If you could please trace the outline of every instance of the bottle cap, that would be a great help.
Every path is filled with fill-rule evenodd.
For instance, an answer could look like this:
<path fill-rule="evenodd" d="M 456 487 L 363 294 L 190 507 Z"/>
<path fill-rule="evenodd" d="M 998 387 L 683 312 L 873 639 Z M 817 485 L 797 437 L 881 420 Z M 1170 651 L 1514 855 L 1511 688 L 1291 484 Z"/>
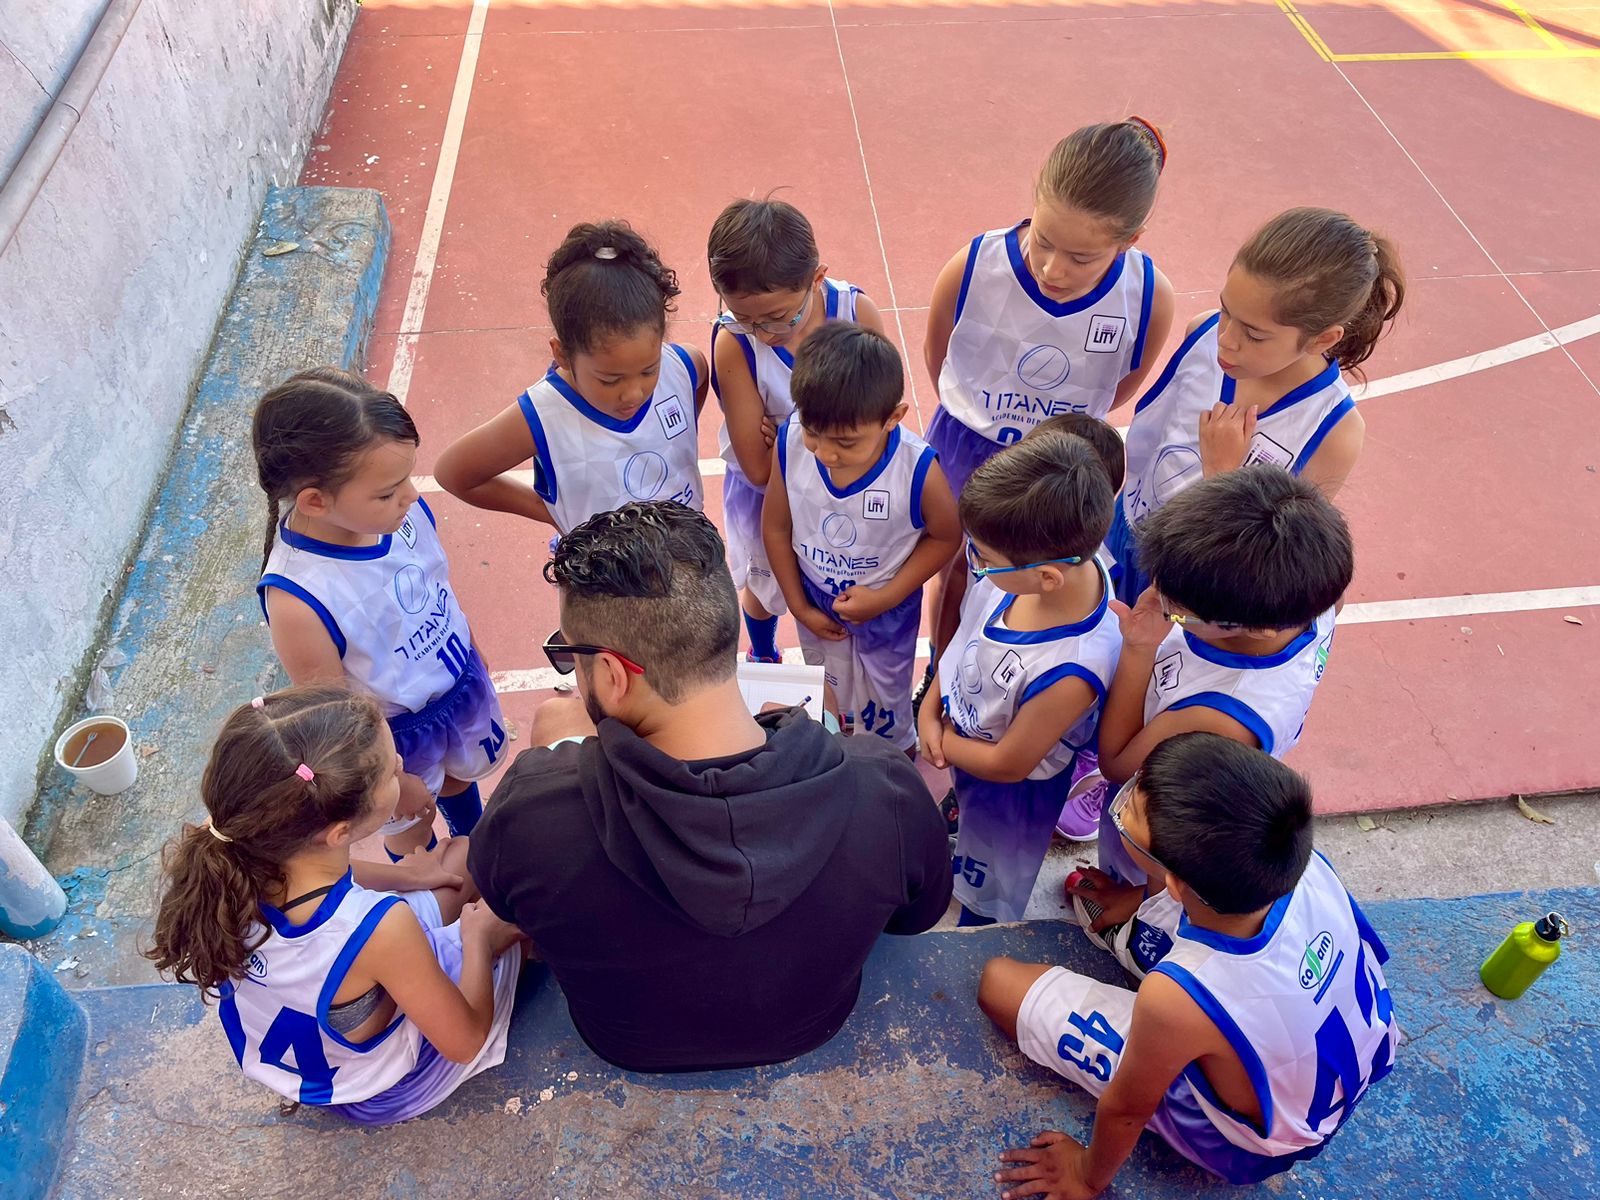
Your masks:
<path fill-rule="evenodd" d="M 1564 936 L 1570 936 L 1570 928 L 1562 915 L 1553 911 L 1538 920 L 1535 924 L 1535 932 L 1541 939 L 1551 942 L 1557 941 Z"/>

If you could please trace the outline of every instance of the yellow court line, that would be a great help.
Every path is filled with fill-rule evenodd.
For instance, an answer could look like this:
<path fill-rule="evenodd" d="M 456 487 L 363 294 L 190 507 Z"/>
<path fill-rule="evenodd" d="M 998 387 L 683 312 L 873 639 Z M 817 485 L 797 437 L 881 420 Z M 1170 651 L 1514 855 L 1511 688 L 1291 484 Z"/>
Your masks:
<path fill-rule="evenodd" d="M 1505 8 L 1520 19 L 1527 27 L 1533 31 L 1549 46 L 1556 49 L 1565 50 L 1569 48 L 1524 9 L 1514 0 L 1499 0 Z"/>
<path fill-rule="evenodd" d="M 1331 62 L 1335 61 L 1332 51 L 1289 0 L 1277 0 L 1278 5 L 1312 48 L 1324 61 Z"/>
<path fill-rule="evenodd" d="M 1560 50 L 1478 50 L 1419 52 L 1332 54 L 1323 56 L 1332 63 L 1358 62 L 1427 61 L 1506 61 L 1529 60 L 1551 61 L 1600 57 L 1600 49 L 1580 49 L 1564 47 Z"/>

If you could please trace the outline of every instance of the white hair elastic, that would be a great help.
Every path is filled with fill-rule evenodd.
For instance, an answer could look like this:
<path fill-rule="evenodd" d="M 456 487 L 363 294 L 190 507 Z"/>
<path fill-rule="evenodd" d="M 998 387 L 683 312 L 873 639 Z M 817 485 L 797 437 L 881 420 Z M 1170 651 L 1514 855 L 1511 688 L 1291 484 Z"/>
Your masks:
<path fill-rule="evenodd" d="M 616 248 L 609 246 L 603 246 L 594 250 L 593 255 L 596 259 L 608 261 L 616 259 L 618 254 Z"/>

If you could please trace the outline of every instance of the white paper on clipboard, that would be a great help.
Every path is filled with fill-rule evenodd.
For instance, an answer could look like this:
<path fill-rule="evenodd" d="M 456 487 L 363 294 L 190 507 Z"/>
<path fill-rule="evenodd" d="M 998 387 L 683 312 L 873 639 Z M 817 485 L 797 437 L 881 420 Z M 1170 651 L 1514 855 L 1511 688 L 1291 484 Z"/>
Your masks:
<path fill-rule="evenodd" d="M 751 713 L 758 715 L 763 705 L 773 703 L 789 707 L 804 707 L 813 720 L 822 721 L 823 708 L 824 668 L 820 665 L 740 662 L 736 673 L 741 692 Z"/>

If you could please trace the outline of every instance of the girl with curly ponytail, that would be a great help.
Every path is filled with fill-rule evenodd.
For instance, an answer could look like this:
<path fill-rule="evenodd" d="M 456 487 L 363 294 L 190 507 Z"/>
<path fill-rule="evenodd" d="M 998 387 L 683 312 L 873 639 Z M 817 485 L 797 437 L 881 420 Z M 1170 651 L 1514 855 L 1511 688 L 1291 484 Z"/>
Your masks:
<path fill-rule="evenodd" d="M 223 725 L 200 785 L 207 818 L 185 829 L 164 851 L 165 884 L 149 956 L 159 969 L 219 997 L 219 1016 L 244 1074 L 299 1102 L 326 1105 L 361 1123 L 380 1124 L 407 1119 L 436 1105 L 466 1078 L 501 1061 L 520 962 L 520 933 L 477 903 L 464 904 L 467 839 L 454 839 L 438 852 L 417 851 L 398 864 L 351 862 L 350 846 L 378 831 L 398 796 L 402 764 L 382 712 L 374 700 L 336 685 L 320 685 L 259 698 L 233 712 Z"/>
<path fill-rule="evenodd" d="M 518 514 L 554 527 L 559 535 L 592 516 L 632 501 L 673 500 L 699 511 L 703 508 L 703 487 L 698 468 L 697 424 L 710 377 L 700 350 L 665 342 L 666 320 L 679 290 L 675 273 L 664 265 L 655 249 L 623 220 L 575 225 L 550 257 L 542 288 L 554 333 L 549 343 L 552 361 L 546 373 L 498 415 L 448 446 L 434 467 L 440 486 L 475 507 Z M 531 485 L 510 473 L 531 458 L 534 466 Z"/>

